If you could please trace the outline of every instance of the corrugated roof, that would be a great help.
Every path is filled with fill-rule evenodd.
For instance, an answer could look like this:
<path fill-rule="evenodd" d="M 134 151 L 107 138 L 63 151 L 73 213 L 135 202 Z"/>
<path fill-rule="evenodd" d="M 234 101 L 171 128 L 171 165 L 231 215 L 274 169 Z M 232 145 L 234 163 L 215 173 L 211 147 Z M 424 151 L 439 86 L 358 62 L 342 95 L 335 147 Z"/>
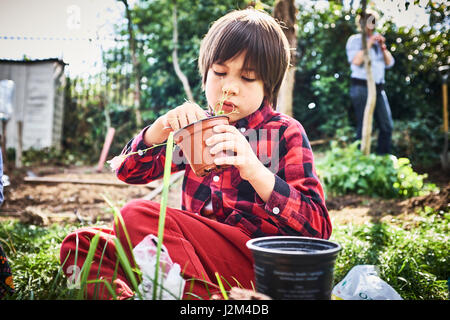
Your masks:
<path fill-rule="evenodd" d="M 63 61 L 57 58 L 46 58 L 48 59 L 43 59 L 25 60 L 0 59 L 0 63 L 11 63 L 26 64 L 30 64 L 48 62 L 56 62 L 62 65 L 69 65 Z"/>

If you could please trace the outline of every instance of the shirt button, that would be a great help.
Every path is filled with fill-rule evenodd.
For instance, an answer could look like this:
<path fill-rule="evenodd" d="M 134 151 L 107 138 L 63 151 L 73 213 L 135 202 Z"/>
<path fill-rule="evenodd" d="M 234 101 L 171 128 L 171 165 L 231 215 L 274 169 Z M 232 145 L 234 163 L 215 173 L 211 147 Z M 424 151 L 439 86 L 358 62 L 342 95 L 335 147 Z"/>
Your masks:
<path fill-rule="evenodd" d="M 242 127 L 241 129 L 240 127 L 240 130 L 243 134 L 246 130 L 246 128 Z"/>
<path fill-rule="evenodd" d="M 274 214 L 279 214 L 280 210 L 278 207 L 274 207 L 272 211 Z"/>
<path fill-rule="evenodd" d="M 214 176 L 213 179 L 214 182 L 218 182 L 220 178 L 218 177 L 220 176 Z"/>

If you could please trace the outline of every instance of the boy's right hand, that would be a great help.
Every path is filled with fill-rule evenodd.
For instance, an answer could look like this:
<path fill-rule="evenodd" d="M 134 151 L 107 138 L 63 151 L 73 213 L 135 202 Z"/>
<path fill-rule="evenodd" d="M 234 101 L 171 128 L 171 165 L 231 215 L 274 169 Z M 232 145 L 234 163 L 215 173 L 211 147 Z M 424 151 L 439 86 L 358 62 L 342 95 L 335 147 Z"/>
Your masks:
<path fill-rule="evenodd" d="M 160 118 L 165 129 L 171 129 L 173 132 L 185 126 L 202 119 L 206 118 L 206 111 L 196 104 L 191 102 L 186 102 L 181 105 L 169 111 L 164 115 Z"/>
<path fill-rule="evenodd" d="M 146 132 L 144 136 L 144 142 L 149 146 L 162 143 L 167 139 L 171 131 L 175 131 L 191 123 L 207 117 L 206 115 L 206 111 L 196 104 L 191 102 L 186 102 L 181 105 L 169 111 L 164 115 L 159 117 L 156 121 Z"/>

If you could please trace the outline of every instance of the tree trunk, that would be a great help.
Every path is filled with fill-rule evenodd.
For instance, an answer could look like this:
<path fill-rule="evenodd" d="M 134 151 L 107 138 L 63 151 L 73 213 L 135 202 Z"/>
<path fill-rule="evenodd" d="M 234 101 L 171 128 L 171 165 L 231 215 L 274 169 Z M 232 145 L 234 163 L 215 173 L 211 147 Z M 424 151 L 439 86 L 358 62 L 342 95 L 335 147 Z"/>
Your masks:
<path fill-rule="evenodd" d="M 137 57 L 136 48 L 136 43 L 133 29 L 132 24 L 131 14 L 127 0 L 120 0 L 124 3 L 126 15 L 128 22 L 129 44 L 132 62 L 133 67 L 134 79 L 134 104 L 136 120 L 136 124 L 139 129 L 142 125 L 142 117 L 140 111 L 141 90 L 140 83 L 141 78 L 140 65 L 139 61 Z"/>
<path fill-rule="evenodd" d="M 297 43 L 297 33 L 296 14 L 297 10 L 295 6 L 294 0 L 277 0 L 274 6 L 274 10 L 273 14 L 274 18 L 283 23 L 285 27 L 283 30 L 288 40 L 291 50 L 291 55 L 290 66 L 289 66 L 281 86 L 278 96 L 276 110 L 293 117 L 293 95 L 295 80 L 296 53 Z"/>
<path fill-rule="evenodd" d="M 366 32 L 365 25 L 367 21 L 364 22 L 364 27 L 362 27 L 362 42 L 364 53 L 364 63 L 367 76 L 367 82 L 368 94 L 366 104 L 364 111 L 362 130 L 361 151 L 366 155 L 370 155 L 371 145 L 371 137 L 372 131 L 373 115 L 376 103 L 376 87 L 372 72 L 371 65 L 371 61 L 368 50 L 367 45 Z M 366 10 L 367 0 L 362 0 L 362 16 L 365 21 L 365 14 Z"/>
<path fill-rule="evenodd" d="M 182 83 L 184 90 L 189 101 L 194 102 L 193 95 L 187 78 L 180 68 L 178 60 L 177 47 L 178 49 L 178 36 L 177 15 L 177 11 L 176 0 L 173 0 L 173 17 L 172 15 L 173 22 L 173 51 L 172 53 L 173 63 L 176 74 Z"/>

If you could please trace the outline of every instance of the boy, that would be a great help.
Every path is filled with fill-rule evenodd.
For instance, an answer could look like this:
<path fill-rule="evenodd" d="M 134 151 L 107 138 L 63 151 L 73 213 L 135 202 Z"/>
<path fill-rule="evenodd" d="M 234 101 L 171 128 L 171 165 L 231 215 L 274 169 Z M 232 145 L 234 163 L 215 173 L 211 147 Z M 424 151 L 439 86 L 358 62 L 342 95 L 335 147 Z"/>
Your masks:
<path fill-rule="evenodd" d="M 203 177 L 197 177 L 187 163 L 172 163 L 172 171 L 185 170 L 182 199 L 182 211 L 168 207 L 163 241 L 173 261 L 181 266 L 185 279 L 201 279 L 186 283 L 185 298 L 190 293 L 205 300 L 215 291 L 207 289 L 204 282 L 216 283 L 215 276 L 216 271 L 232 285 L 251 288 L 254 280 L 252 256 L 245 244 L 250 238 L 273 235 L 292 235 L 330 238 L 331 226 L 324 200 L 323 191 L 314 169 L 312 152 L 303 127 L 295 120 L 272 109 L 276 102 L 279 89 L 289 63 L 290 51 L 288 43 L 280 27 L 271 16 L 253 9 L 230 12 L 215 22 L 201 43 L 199 58 L 199 68 L 209 108 L 214 108 L 224 91 L 229 95 L 222 107 L 226 112 L 237 111 L 229 114 L 229 124 L 214 127 L 215 134 L 206 143 L 212 146 L 211 153 L 215 154 L 222 150 L 232 151 L 233 156 L 225 156 L 215 159 L 216 164 L 231 166 Z M 206 117 L 205 111 L 197 105 L 187 102 L 159 118 L 128 143 L 121 154 L 142 150 L 165 141 L 170 132 Z M 117 170 L 118 177 L 128 183 L 147 183 L 162 176 L 165 156 L 165 146 L 159 146 L 141 155 L 128 156 Z M 133 200 L 123 207 L 121 213 L 134 247 L 148 234 L 157 234 L 159 211 L 159 204 L 143 200 Z M 98 231 L 87 227 L 78 232 L 79 246 L 85 255 L 91 237 Z M 118 230 L 104 230 L 97 254 L 99 258 L 104 244 L 117 234 L 125 245 L 124 230 Z M 108 265 L 102 273 L 107 278 L 111 277 L 115 260 L 110 244 L 103 259 Z M 73 233 L 66 238 L 61 251 L 61 260 L 75 245 L 75 237 Z M 124 292 L 123 297 L 131 294 L 123 272 L 119 271 L 117 283 Z M 261 159 L 266 149 L 269 162 L 264 165 Z M 97 272 L 94 267 L 93 278 Z"/>

